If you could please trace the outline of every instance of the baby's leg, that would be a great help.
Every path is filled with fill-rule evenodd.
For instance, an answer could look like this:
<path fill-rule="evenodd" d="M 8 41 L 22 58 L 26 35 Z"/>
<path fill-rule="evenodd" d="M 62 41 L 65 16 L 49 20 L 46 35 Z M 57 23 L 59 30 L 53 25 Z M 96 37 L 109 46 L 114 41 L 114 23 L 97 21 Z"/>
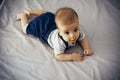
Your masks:
<path fill-rule="evenodd" d="M 21 21 L 21 25 L 22 29 L 22 31 L 27 23 L 28 25 L 28 18 L 26 13 L 24 12 L 21 13 L 17 15 L 17 19 L 15 20 L 19 21 L 20 20 Z"/>
<path fill-rule="evenodd" d="M 39 16 L 40 15 L 46 12 L 43 10 L 24 10 L 24 11 L 28 16 L 33 15 Z"/>

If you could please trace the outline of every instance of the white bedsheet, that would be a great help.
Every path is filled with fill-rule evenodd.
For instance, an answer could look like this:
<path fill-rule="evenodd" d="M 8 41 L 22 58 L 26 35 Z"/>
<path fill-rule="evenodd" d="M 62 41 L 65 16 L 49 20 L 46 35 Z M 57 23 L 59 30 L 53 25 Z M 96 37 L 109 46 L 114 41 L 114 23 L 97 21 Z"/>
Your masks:
<path fill-rule="evenodd" d="M 120 67 L 120 5 L 120 1 L 118 0 L 65 0 L 5 0 L 5 2 L 2 6 L 0 10 L 0 80 L 120 80 L 120 70 L 119 65 Z M 71 7 L 76 10 L 79 16 L 79 21 L 86 34 L 89 41 L 91 47 L 94 52 L 94 55 L 92 56 L 85 57 L 85 60 L 81 62 L 64 62 L 56 61 L 56 60 L 53 55 L 53 50 L 50 48 L 45 44 L 44 44 L 38 39 L 32 36 L 25 35 L 21 30 L 20 23 L 15 21 L 16 17 L 16 15 L 20 12 L 25 9 L 43 9 L 46 11 L 50 11 L 54 13 L 57 9 L 64 6 Z M 78 46 L 69 50 L 72 51 L 81 51 L 80 47 Z"/>

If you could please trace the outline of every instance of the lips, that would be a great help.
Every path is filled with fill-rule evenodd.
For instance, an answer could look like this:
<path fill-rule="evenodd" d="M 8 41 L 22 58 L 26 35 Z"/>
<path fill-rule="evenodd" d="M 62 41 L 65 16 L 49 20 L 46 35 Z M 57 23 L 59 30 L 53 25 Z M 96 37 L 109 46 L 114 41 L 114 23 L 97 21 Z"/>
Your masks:
<path fill-rule="evenodd" d="M 73 39 L 72 41 L 71 39 L 71 42 L 75 42 L 76 40 L 77 39 Z"/>

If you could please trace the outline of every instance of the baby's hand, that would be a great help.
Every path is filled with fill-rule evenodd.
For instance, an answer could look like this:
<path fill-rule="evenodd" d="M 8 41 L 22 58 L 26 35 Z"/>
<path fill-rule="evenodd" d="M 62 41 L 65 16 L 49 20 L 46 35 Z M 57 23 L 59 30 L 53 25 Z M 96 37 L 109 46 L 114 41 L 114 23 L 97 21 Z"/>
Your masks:
<path fill-rule="evenodd" d="M 81 54 L 77 52 L 76 53 L 72 53 L 72 60 L 75 61 L 80 61 L 84 60 L 84 56 Z"/>
<path fill-rule="evenodd" d="M 93 54 L 93 51 L 90 49 L 86 49 L 83 51 L 84 55 L 89 56 Z"/>

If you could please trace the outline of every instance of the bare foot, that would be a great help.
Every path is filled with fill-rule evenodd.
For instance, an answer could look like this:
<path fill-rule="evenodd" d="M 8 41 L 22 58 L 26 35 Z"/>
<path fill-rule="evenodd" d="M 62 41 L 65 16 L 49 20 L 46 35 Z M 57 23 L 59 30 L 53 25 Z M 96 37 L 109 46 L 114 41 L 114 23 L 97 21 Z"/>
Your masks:
<path fill-rule="evenodd" d="M 23 12 L 21 13 L 19 13 L 16 18 L 16 21 L 20 21 L 24 16 L 27 16 L 27 14 Z"/>
<path fill-rule="evenodd" d="M 30 16 L 30 14 L 29 10 L 24 10 L 24 14 L 25 12 L 27 16 Z"/>

